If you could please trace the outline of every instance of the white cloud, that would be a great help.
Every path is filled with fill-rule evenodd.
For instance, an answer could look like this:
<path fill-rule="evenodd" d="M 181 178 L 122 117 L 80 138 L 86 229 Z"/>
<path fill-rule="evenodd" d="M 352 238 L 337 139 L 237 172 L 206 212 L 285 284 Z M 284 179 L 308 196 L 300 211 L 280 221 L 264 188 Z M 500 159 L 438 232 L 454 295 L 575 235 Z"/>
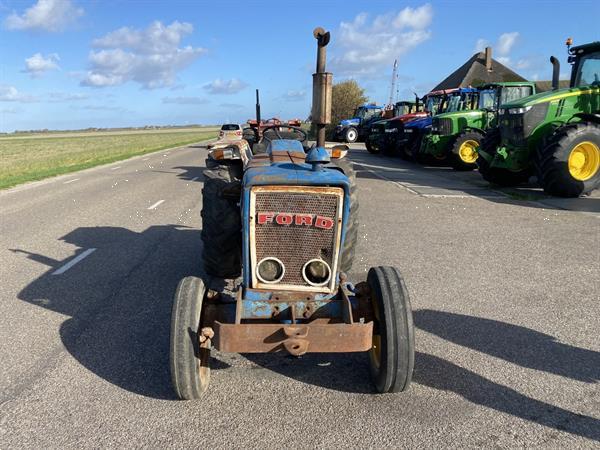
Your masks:
<path fill-rule="evenodd" d="M 204 89 L 211 94 L 223 94 L 228 95 L 237 93 L 246 88 L 249 85 L 243 81 L 236 78 L 233 78 L 229 80 L 225 80 L 218 78 L 213 81 L 205 85 Z"/>
<path fill-rule="evenodd" d="M 161 99 L 163 104 L 169 104 L 190 105 L 194 105 L 205 104 L 209 102 L 207 99 L 199 97 L 165 97 Z"/>
<path fill-rule="evenodd" d="M 371 22 L 367 13 L 362 13 L 356 16 L 352 22 L 342 22 L 338 33 L 339 37 L 334 43 L 337 47 L 333 49 L 333 56 L 330 63 L 336 73 L 352 76 L 362 76 L 376 73 L 384 66 L 391 66 L 394 60 L 430 38 L 431 32 L 428 28 L 432 21 L 433 15 L 433 8 L 429 3 L 416 8 L 407 7 L 396 13 L 390 13 L 376 16 Z"/>
<path fill-rule="evenodd" d="M 90 69 L 81 84 L 87 86 L 100 87 L 120 85 L 130 81 L 138 82 L 144 87 L 150 89 L 173 85 L 177 72 L 184 69 L 205 53 L 206 49 L 188 46 L 180 48 L 180 42 L 185 35 L 192 33 L 194 27 L 188 23 L 181 23 L 177 21 L 165 26 L 160 21 L 155 21 L 143 30 L 124 27 L 93 41 L 93 46 L 100 50 L 91 50 L 89 55 Z"/>
<path fill-rule="evenodd" d="M 54 70 L 59 68 L 58 63 L 60 59 L 56 53 L 50 54 L 45 58 L 41 53 L 37 53 L 29 58 L 25 58 L 25 68 L 22 72 L 29 73 L 32 78 L 37 78 L 42 76 L 46 72 L 50 70 Z"/>
<path fill-rule="evenodd" d="M 0 85 L 0 102 L 14 102 L 27 103 L 36 102 L 37 100 L 36 98 L 30 95 L 21 92 L 13 86 L 5 85 Z"/>
<path fill-rule="evenodd" d="M 305 99 L 306 95 L 306 91 L 304 90 L 288 90 L 283 96 L 284 100 L 291 101 L 300 101 Z"/>
<path fill-rule="evenodd" d="M 65 102 L 85 100 L 89 98 L 89 96 L 85 94 L 77 93 L 53 92 L 48 93 L 48 98 L 50 102 Z"/>
<path fill-rule="evenodd" d="M 509 33 L 503 33 L 499 38 L 496 46 L 497 52 L 500 55 L 505 56 L 509 54 L 516 43 L 519 36 L 519 32 L 511 32 Z"/>
<path fill-rule="evenodd" d="M 27 9 L 20 15 L 14 12 L 7 17 L 4 22 L 5 27 L 10 30 L 38 30 L 54 32 L 62 31 L 69 25 L 75 22 L 84 12 L 83 8 L 76 7 L 70 0 L 38 0 L 36 4 Z"/>

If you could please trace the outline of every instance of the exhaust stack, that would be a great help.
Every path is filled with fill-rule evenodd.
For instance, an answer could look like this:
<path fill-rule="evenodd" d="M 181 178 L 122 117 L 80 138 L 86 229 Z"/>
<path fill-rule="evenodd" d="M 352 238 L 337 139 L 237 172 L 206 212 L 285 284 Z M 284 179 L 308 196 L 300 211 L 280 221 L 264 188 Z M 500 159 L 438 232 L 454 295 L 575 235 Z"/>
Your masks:
<path fill-rule="evenodd" d="M 325 31 L 323 28 L 319 27 L 313 31 L 313 35 L 317 40 L 317 52 L 316 73 L 313 74 L 313 89 L 312 110 L 311 114 L 312 120 L 312 124 L 316 126 L 317 130 L 317 147 L 324 147 L 325 141 L 326 125 L 331 122 L 332 84 L 332 74 L 325 72 L 326 64 L 326 47 L 330 40 L 330 33 Z"/>
<path fill-rule="evenodd" d="M 256 89 L 256 115 L 257 125 L 260 129 L 261 118 L 261 114 L 259 98 L 259 91 L 260 90 Z"/>
<path fill-rule="evenodd" d="M 556 57 L 552 56 L 550 58 L 550 62 L 551 62 L 553 66 L 552 81 L 552 89 L 554 90 L 558 90 L 559 88 L 560 67 L 560 63 L 558 59 Z"/>

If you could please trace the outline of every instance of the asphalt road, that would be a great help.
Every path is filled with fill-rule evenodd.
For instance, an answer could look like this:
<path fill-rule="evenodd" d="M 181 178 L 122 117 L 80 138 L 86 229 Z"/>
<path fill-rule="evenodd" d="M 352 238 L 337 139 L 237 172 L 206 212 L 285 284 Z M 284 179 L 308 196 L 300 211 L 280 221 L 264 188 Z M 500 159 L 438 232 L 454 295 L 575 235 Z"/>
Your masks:
<path fill-rule="evenodd" d="M 365 355 L 308 355 L 297 359 L 280 355 L 214 355 L 211 389 L 201 402 L 183 402 L 173 399 L 168 368 L 168 337 L 172 295 L 181 277 L 201 274 L 200 210 L 203 163 L 207 150 L 197 147 L 165 151 L 0 193 L 0 448 L 129 447 L 270 448 L 403 447 L 445 448 L 484 447 L 598 447 L 600 440 L 600 196 L 565 202 L 548 199 L 531 187 L 506 193 L 491 190 L 475 173 L 457 173 L 441 168 L 418 168 L 406 162 L 370 155 L 358 145 L 349 155 L 359 173 L 360 239 L 352 280 L 361 281 L 371 265 L 396 265 L 405 275 L 414 311 L 417 353 L 414 381 L 407 394 L 377 395 L 372 392 Z"/>

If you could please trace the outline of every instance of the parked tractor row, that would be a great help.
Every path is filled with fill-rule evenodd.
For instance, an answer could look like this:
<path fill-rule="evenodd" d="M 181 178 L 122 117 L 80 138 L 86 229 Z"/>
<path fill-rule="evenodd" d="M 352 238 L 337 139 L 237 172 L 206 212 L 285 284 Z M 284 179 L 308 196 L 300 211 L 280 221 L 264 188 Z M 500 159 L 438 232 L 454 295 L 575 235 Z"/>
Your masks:
<path fill-rule="evenodd" d="M 569 88 L 559 89 L 559 61 L 552 56 L 553 72 L 552 90 L 538 93 L 534 82 L 499 82 L 483 84 L 475 88 L 463 88 L 429 92 L 413 110 L 398 109 L 399 113 L 390 118 L 369 116 L 369 121 L 340 123 L 338 136 L 343 136 L 352 127 L 351 136 L 355 140 L 363 137 L 368 152 L 395 156 L 425 164 L 448 165 L 459 171 L 478 169 L 484 179 L 495 185 L 513 186 L 526 182 L 534 175 L 547 194 L 565 197 L 575 197 L 589 193 L 600 185 L 600 41 L 572 48 L 570 38 L 567 42 L 570 62 L 572 68 Z"/>

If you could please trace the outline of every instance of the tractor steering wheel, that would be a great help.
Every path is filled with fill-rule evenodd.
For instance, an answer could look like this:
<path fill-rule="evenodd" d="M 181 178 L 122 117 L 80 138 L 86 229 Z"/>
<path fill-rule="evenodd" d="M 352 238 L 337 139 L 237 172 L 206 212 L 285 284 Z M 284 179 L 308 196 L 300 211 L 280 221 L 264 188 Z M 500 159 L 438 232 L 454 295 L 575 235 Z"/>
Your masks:
<path fill-rule="evenodd" d="M 304 130 L 299 127 L 288 125 L 270 125 L 262 129 L 262 138 L 265 140 L 270 142 L 276 139 L 290 139 L 297 140 L 301 142 L 305 142 L 308 138 L 307 134 Z M 282 128 L 291 131 L 283 131 L 282 133 Z"/>

